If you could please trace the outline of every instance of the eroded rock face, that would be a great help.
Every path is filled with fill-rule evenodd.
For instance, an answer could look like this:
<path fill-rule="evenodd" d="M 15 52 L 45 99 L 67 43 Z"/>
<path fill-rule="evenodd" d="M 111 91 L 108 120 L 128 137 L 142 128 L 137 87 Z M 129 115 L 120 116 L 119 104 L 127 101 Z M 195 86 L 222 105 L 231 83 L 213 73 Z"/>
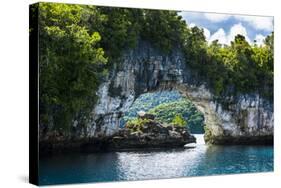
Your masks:
<path fill-rule="evenodd" d="M 235 103 L 227 106 L 227 110 L 220 104 L 216 102 L 211 102 L 210 104 L 212 109 L 216 112 L 219 119 L 220 124 L 220 128 L 219 130 L 215 124 L 208 124 L 207 129 L 207 133 L 205 134 L 205 138 L 207 142 L 217 144 L 273 144 L 274 117 L 273 110 L 273 105 L 269 102 L 260 97 L 256 94 L 251 95 L 238 96 Z"/>
<path fill-rule="evenodd" d="M 204 115 L 206 126 L 206 133 L 205 138 L 208 143 L 213 143 L 217 144 L 230 143 L 248 142 L 250 143 L 252 137 L 255 143 L 256 138 L 260 138 L 260 142 L 272 142 L 273 134 L 273 104 L 262 98 L 257 94 L 249 94 L 236 97 L 225 98 L 223 104 L 215 100 L 212 94 L 206 84 L 195 78 L 192 71 L 186 65 L 184 57 L 180 51 L 176 50 L 169 55 L 164 55 L 145 43 L 140 43 L 136 49 L 126 52 L 117 67 L 114 67 L 110 74 L 104 83 L 99 86 L 98 94 L 100 98 L 97 104 L 93 109 L 92 121 L 88 126 L 88 134 L 90 137 L 111 136 L 117 133 L 119 129 L 120 118 L 125 111 L 129 108 L 137 97 L 141 94 L 149 91 L 173 89 L 178 90 L 185 96 L 189 98 Z"/>

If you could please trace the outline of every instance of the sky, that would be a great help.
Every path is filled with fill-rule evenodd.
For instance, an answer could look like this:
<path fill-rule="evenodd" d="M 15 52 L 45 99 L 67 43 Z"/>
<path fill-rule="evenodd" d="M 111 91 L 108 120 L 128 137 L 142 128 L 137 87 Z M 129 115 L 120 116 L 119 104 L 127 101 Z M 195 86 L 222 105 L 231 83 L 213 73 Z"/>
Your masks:
<path fill-rule="evenodd" d="M 273 30 L 273 17 L 265 16 L 259 16 L 239 15 L 223 14 L 213 13 L 191 12 L 179 12 L 178 14 L 182 16 L 189 26 L 192 27 L 196 26 L 202 28 L 204 32 L 206 39 L 209 43 L 214 40 L 218 40 L 222 44 L 230 44 L 230 42 L 234 40 L 234 37 L 238 34 L 242 34 L 246 39 L 249 43 L 253 44 L 255 39 L 257 45 L 262 45 L 265 37 L 270 34 Z"/>

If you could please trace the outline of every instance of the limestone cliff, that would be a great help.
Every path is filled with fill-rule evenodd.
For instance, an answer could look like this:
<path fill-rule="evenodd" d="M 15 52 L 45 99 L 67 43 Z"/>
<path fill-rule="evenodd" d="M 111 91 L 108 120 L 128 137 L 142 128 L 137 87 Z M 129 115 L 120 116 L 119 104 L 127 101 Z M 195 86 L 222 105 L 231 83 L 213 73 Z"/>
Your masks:
<path fill-rule="evenodd" d="M 92 119 L 87 126 L 87 136 L 92 137 L 100 137 L 113 135 L 119 130 L 120 120 L 123 114 L 132 104 L 139 95 L 148 91 L 171 89 L 179 90 L 185 96 L 190 99 L 205 116 L 206 131 L 205 140 L 210 143 L 220 144 L 231 143 L 270 143 L 273 139 L 273 104 L 265 99 L 260 97 L 258 93 L 253 93 L 232 97 L 228 97 L 220 101 L 216 100 L 207 85 L 207 84 L 197 79 L 195 74 L 186 64 L 183 54 L 178 50 L 174 50 L 170 55 L 165 55 L 154 49 L 147 43 L 141 42 L 136 49 L 125 52 L 123 56 L 111 71 L 105 81 L 101 84 L 97 93 L 99 100 L 92 112 Z"/>

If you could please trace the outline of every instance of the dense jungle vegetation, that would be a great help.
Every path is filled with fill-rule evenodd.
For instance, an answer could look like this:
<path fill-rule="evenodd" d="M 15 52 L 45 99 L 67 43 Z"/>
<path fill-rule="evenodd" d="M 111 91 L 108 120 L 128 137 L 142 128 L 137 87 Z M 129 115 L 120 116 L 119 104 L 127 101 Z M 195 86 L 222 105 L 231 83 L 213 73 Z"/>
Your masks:
<path fill-rule="evenodd" d="M 125 122 L 126 122 L 131 119 L 137 117 L 137 113 L 140 111 L 148 112 L 150 110 L 164 103 L 169 103 L 177 101 L 182 100 L 183 97 L 182 96 L 178 91 L 162 91 L 158 92 L 151 92 L 145 93 L 139 96 L 134 102 L 131 106 L 125 113 L 123 117 L 124 121 Z"/>
<path fill-rule="evenodd" d="M 123 50 L 134 48 L 140 40 L 148 41 L 156 48 L 168 55 L 173 49 L 178 48 L 182 50 L 186 57 L 186 63 L 206 81 L 214 94 L 218 97 L 256 92 L 269 100 L 273 100 L 273 42 L 274 34 L 267 36 L 263 46 L 250 45 L 242 35 L 237 35 L 229 46 L 219 44 L 217 40 L 208 45 L 204 35 L 203 30 L 197 27 L 189 27 L 182 17 L 178 15 L 176 11 L 117 8 L 49 3 L 41 3 L 37 6 L 39 10 L 40 76 L 40 124 L 53 125 L 54 129 L 69 130 L 73 117 L 80 118 L 81 123 L 87 115 L 88 115 L 97 99 L 96 93 L 100 80 L 105 76 L 112 65 L 119 61 L 114 61 L 121 55 Z"/>
<path fill-rule="evenodd" d="M 147 113 L 155 115 L 155 119 L 159 122 L 166 124 L 173 124 L 181 126 L 185 126 L 193 133 L 201 134 L 204 133 L 204 115 L 198 111 L 194 104 L 189 100 L 184 97 L 177 91 L 159 91 L 161 92 L 146 93 L 141 95 L 136 99 L 132 105 L 124 115 L 122 124 L 128 122 L 127 124 L 137 125 L 143 123 L 140 119 L 137 118 L 137 113 L 141 111 L 147 112 Z"/>
<path fill-rule="evenodd" d="M 196 109 L 196 108 L 192 102 L 187 99 L 183 99 L 173 102 L 163 103 L 149 110 L 148 113 L 154 114 L 156 116 L 156 120 L 157 120 L 163 123 L 173 124 L 181 126 L 186 126 L 191 132 L 192 133 L 204 133 L 204 115 Z"/>

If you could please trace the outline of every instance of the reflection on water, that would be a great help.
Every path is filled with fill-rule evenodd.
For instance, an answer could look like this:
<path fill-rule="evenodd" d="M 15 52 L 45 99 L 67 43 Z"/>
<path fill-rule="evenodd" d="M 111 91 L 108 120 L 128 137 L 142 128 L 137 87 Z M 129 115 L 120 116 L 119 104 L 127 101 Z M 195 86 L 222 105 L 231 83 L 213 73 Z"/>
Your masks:
<path fill-rule="evenodd" d="M 124 180 L 136 180 L 162 178 L 167 178 L 189 176 L 238 173 L 257 172 L 262 172 L 273 171 L 273 146 L 208 146 L 204 145 L 204 141 L 202 135 L 197 135 L 197 147 L 192 149 L 174 149 L 158 151 L 117 152 L 93 154 L 78 154 L 55 156 L 45 158 L 40 160 L 40 184 L 74 183 L 91 182 L 98 182 Z"/>
<path fill-rule="evenodd" d="M 205 143 L 204 138 L 204 134 L 193 134 L 196 138 L 196 144 L 199 145 L 204 145 Z"/>

